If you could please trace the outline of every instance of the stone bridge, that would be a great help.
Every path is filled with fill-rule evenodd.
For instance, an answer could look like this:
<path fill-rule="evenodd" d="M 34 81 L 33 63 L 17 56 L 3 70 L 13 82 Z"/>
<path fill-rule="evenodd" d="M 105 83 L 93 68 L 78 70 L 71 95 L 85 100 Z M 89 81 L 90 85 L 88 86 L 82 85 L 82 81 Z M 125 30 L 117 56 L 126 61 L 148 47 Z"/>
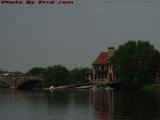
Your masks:
<path fill-rule="evenodd" d="M 33 89 L 34 86 L 39 83 L 40 84 L 42 80 L 40 78 L 33 76 L 0 76 L 0 83 L 5 84 L 10 88 L 17 89 Z"/>

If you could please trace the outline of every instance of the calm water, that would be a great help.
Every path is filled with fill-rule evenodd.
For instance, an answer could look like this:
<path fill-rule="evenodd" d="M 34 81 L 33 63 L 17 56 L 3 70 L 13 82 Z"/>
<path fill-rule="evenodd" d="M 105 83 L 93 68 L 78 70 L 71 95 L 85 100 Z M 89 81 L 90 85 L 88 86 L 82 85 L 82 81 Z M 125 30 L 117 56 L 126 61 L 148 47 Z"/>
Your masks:
<path fill-rule="evenodd" d="M 0 120 L 160 120 L 160 93 L 142 92 L 124 92 L 116 91 L 112 92 L 102 91 L 95 91 L 83 90 L 79 91 L 67 90 L 62 90 L 50 92 L 49 91 L 41 92 L 29 92 L 0 90 Z"/>

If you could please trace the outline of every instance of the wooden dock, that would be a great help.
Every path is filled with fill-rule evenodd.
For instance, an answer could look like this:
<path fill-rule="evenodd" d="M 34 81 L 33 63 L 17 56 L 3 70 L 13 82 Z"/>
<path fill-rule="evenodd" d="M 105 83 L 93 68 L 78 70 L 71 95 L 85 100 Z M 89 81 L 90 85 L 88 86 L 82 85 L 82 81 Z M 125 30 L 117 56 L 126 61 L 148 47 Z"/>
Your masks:
<path fill-rule="evenodd" d="M 55 87 L 55 89 L 64 89 L 69 88 L 84 89 L 89 89 L 96 86 L 97 87 L 113 86 L 114 86 L 121 83 L 121 81 L 105 81 L 103 82 L 91 82 L 76 84 L 68 85 Z"/>

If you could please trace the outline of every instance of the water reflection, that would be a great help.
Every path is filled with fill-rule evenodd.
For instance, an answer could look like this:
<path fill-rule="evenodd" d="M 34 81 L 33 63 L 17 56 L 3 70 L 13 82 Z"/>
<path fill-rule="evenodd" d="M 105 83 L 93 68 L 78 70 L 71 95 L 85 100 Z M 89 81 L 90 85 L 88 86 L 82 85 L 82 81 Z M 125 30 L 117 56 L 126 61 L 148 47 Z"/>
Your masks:
<path fill-rule="evenodd" d="M 47 91 L 43 92 L 44 97 L 43 99 L 47 106 L 48 113 L 53 115 L 53 113 L 56 113 L 57 119 L 58 120 L 58 118 L 61 119 L 63 118 L 65 120 L 76 120 L 74 119 L 81 120 L 96 120 L 95 117 L 95 116 L 89 106 L 89 100 L 88 93 L 89 91 L 70 90 L 58 90 L 56 91 L 51 91 L 53 92 Z"/>
<path fill-rule="evenodd" d="M 37 120 L 35 119 L 42 120 L 160 120 L 160 93 L 147 92 L 135 91 L 127 91 L 129 92 L 123 91 L 101 91 L 79 90 L 59 90 L 51 92 L 49 91 L 34 92 L 12 91 L 0 91 L 0 120 Z"/>
<path fill-rule="evenodd" d="M 98 119 L 99 120 L 156 120 L 160 120 L 160 101 L 159 103 L 160 98 L 160 94 L 158 93 L 151 93 L 139 91 L 122 92 L 118 91 L 115 92 L 111 91 L 91 91 L 89 94 L 90 101 L 92 104 Z"/>
<path fill-rule="evenodd" d="M 101 91 L 91 91 L 89 94 L 90 101 L 92 104 L 96 114 L 99 119 L 100 120 L 104 120 L 111 119 L 111 116 L 113 116 L 114 108 L 114 93 L 110 91 L 111 92 Z"/>

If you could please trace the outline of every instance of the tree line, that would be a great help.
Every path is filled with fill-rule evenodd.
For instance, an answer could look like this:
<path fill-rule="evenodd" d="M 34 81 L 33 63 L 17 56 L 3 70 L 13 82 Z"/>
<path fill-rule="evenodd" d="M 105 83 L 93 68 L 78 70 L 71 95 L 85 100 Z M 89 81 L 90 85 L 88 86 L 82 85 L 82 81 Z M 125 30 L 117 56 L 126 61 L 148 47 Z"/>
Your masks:
<path fill-rule="evenodd" d="M 155 76 L 156 72 L 158 72 L 160 68 L 160 66 L 158 66 L 157 60 L 160 60 L 160 54 L 158 50 L 154 48 L 154 46 L 150 44 L 150 42 L 145 40 L 141 40 L 135 41 L 136 40 L 131 40 L 126 43 L 122 45 L 120 45 L 118 49 L 115 52 L 111 59 L 111 62 L 113 65 L 114 72 L 116 76 L 116 79 L 118 79 L 122 81 L 124 87 L 131 88 L 140 88 L 148 84 L 150 84 L 154 83 Z"/>
<path fill-rule="evenodd" d="M 140 88 L 148 84 L 150 84 L 154 83 L 155 75 L 158 71 L 160 75 L 160 63 L 156 62 L 160 60 L 160 54 L 159 52 L 149 41 L 145 40 L 137 40 L 139 41 L 133 40 L 131 40 L 119 46 L 115 51 L 115 52 L 111 58 L 110 61 L 113 66 L 113 70 L 117 80 L 121 80 L 123 84 L 122 85 L 123 87 L 128 88 Z M 52 65 L 54 66 L 42 67 L 35 67 L 31 69 L 27 72 L 24 74 L 29 75 L 31 75 L 40 77 L 43 81 L 43 87 L 48 87 L 52 85 L 55 86 L 65 85 L 70 84 L 74 84 L 85 80 L 85 73 L 90 69 L 88 68 L 75 68 L 71 70 L 68 70 L 65 66 L 59 65 Z M 1 74 L 2 70 L 0 70 Z"/>
<path fill-rule="evenodd" d="M 43 84 L 42 82 L 43 87 L 50 87 L 51 85 L 56 86 L 72 84 L 74 84 L 85 80 L 85 74 L 88 70 L 88 68 L 75 68 L 71 70 L 68 70 L 65 66 L 59 65 L 52 65 L 54 66 L 49 66 L 44 68 L 42 67 L 35 67 L 31 69 L 27 72 L 26 71 L 26 75 L 32 75 L 40 77 L 42 80 L 43 78 Z"/>

